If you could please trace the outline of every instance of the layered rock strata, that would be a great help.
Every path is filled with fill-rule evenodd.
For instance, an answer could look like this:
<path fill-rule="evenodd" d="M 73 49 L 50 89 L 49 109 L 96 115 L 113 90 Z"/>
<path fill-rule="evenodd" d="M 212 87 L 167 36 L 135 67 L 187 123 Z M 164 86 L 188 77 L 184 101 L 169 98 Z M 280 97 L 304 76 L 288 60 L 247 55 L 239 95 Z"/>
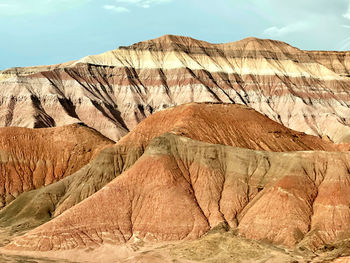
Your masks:
<path fill-rule="evenodd" d="M 94 156 L 104 147 L 114 143 L 94 130 L 79 124 L 75 124 L 67 126 L 43 129 L 33 129 L 13 127 L 0 128 L 0 208 L 8 204 L 22 193 L 28 191 L 46 186 L 74 173 L 91 161 Z"/>
<path fill-rule="evenodd" d="M 148 241 L 167 241 L 195 239 L 200 237 L 209 230 L 219 225 L 227 225 L 237 230 L 239 234 L 247 238 L 268 241 L 275 244 L 290 247 L 296 246 L 313 249 L 343 239 L 349 238 L 349 225 L 348 170 L 350 159 L 349 153 L 311 151 L 280 153 L 253 150 L 200 142 L 172 134 L 165 134 L 152 140 L 142 157 L 138 159 L 134 165 L 96 193 L 51 221 L 14 240 L 7 248 L 17 250 L 37 250 L 41 251 L 73 249 L 98 246 L 102 244 L 118 244 L 141 238 Z"/>
<path fill-rule="evenodd" d="M 316 150 L 337 151 L 339 147 L 325 140 L 288 129 L 253 110 L 243 105 L 231 104 L 191 103 L 155 113 L 142 122 L 132 131 L 115 145 L 103 149 L 94 160 L 70 176 L 44 188 L 33 191 L 20 195 L 17 200 L 0 212 L 0 226 L 10 226 L 15 229 L 24 225 L 26 229 L 34 227 L 62 213 L 96 192 L 109 182 L 132 166 L 142 154 L 152 139 L 166 132 L 210 143 L 260 150 L 283 152 L 285 151 Z M 346 150 L 349 146 L 343 145 L 341 150 Z"/>
<path fill-rule="evenodd" d="M 278 41 L 249 38 L 226 44 L 214 44 L 185 37 L 167 35 L 157 39 L 141 42 L 128 47 L 122 47 L 99 55 L 89 56 L 77 61 L 48 67 L 20 68 L 0 72 L 0 114 L 0 126 L 46 127 L 57 126 L 81 121 L 94 128 L 114 140 L 118 140 L 145 118 L 155 112 L 168 107 L 190 102 L 221 102 L 245 104 L 289 128 L 309 134 L 327 138 L 337 142 L 350 142 L 349 113 L 350 52 L 304 51 Z"/>

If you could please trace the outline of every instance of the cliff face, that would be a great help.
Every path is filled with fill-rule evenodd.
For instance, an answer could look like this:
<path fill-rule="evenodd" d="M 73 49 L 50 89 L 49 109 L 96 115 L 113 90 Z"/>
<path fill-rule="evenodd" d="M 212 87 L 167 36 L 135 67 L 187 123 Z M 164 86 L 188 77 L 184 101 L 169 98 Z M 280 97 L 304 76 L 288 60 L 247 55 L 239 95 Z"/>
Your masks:
<path fill-rule="evenodd" d="M 185 37 L 167 35 L 157 39 L 138 43 L 128 47 L 124 47 L 98 55 L 89 56 L 77 61 L 53 66 L 10 69 L 0 73 L 1 126 L 49 127 L 63 125 L 81 121 L 113 139 L 118 140 L 141 121 L 156 111 L 175 105 L 191 102 L 221 102 L 246 104 L 272 119 L 292 129 L 314 135 L 328 137 L 337 143 L 350 141 L 349 115 L 350 52 L 330 52 L 302 51 L 283 42 L 250 38 L 228 44 L 213 44 Z"/>

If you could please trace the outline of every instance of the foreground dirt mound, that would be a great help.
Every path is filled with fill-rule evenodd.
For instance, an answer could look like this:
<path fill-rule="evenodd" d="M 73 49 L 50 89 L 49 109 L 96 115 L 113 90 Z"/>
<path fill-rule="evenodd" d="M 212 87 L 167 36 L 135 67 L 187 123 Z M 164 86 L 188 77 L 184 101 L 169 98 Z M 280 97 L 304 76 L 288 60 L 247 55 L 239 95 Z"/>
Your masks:
<path fill-rule="evenodd" d="M 140 42 L 128 47 L 122 47 L 99 55 L 89 56 L 77 61 L 59 65 L 11 69 L 0 72 L 0 126 L 44 127 L 59 126 L 82 121 L 113 140 L 118 140 L 131 130 L 144 119 L 155 112 L 171 106 L 192 102 L 220 102 L 245 104 L 289 128 L 313 135 L 328 137 L 338 143 L 350 141 L 349 115 L 350 52 L 314 52 L 301 50 L 279 41 L 251 38 L 224 44 L 214 44 L 185 37 L 167 35 L 157 39 Z"/>
<path fill-rule="evenodd" d="M 153 138 L 167 132 L 206 142 L 262 150 L 286 151 L 307 150 L 335 150 L 335 146 L 331 143 L 318 138 L 288 129 L 251 109 L 243 105 L 200 103 L 192 103 L 169 109 L 156 113 L 145 120 L 114 146 L 109 147 L 101 151 L 94 160 L 71 176 L 44 188 L 29 192 L 22 195 L 14 202 L 0 212 L 0 226 L 11 227 L 12 230 L 29 229 L 39 225 L 55 216 L 59 215 L 99 190 L 105 185 L 133 165 L 143 153 L 145 149 Z"/>
<path fill-rule="evenodd" d="M 247 238 L 266 241 L 283 246 L 315 249 L 344 238 L 349 238 L 350 226 L 347 218 L 350 213 L 348 191 L 349 182 L 348 169 L 350 162 L 350 154 L 346 152 L 301 152 L 277 153 L 210 144 L 197 141 L 171 134 L 166 134 L 152 140 L 145 152 L 134 165 L 95 194 L 51 221 L 14 240 L 6 249 L 47 251 L 100 246 L 103 243 L 119 244 L 141 238 L 147 241 L 167 241 L 197 239 L 211 229 L 221 225 L 225 225 L 237 230 L 240 235 Z"/>
<path fill-rule="evenodd" d="M 22 193 L 54 183 L 67 176 L 72 174 L 88 163 L 102 148 L 113 143 L 113 142 L 92 129 L 78 124 L 54 128 L 40 129 L 17 128 L 13 127 L 5 128 L 0 128 L 0 169 L 1 173 L 0 182 L 0 207 L 4 206 L 12 201 Z"/>
<path fill-rule="evenodd" d="M 251 149 L 280 152 L 287 151 L 314 150 L 336 150 L 336 146 L 332 143 L 314 136 L 307 135 L 287 128 L 246 106 L 237 104 L 195 103 L 190 103 L 158 112 L 152 115 L 138 125 L 134 130 L 124 137 L 118 143 L 119 146 L 133 147 L 140 147 L 144 149 L 152 139 L 162 134 L 167 132 L 188 137 L 192 139 L 215 144 L 220 144 Z"/>

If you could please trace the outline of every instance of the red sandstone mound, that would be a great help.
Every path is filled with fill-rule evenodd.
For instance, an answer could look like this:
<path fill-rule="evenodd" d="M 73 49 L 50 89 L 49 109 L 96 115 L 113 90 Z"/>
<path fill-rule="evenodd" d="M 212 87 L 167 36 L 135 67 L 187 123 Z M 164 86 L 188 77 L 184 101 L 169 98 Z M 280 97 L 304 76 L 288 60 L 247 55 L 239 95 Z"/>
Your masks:
<path fill-rule="evenodd" d="M 102 148 L 113 143 L 113 142 L 92 129 L 78 124 L 54 128 L 40 129 L 16 128 L 17 127 L 4 128 L 0 128 L 0 168 L 1 172 L 0 185 L 0 206 L 4 206 L 13 200 L 21 193 L 46 186 L 74 173 L 89 162 Z"/>
<path fill-rule="evenodd" d="M 248 148 L 256 150 L 281 151 L 312 150 L 335 150 L 333 144 L 316 137 L 308 135 L 288 129 L 245 106 L 230 104 L 193 103 L 169 109 L 156 113 L 145 120 L 114 146 L 108 147 L 100 152 L 94 160 L 71 176 L 47 187 L 23 195 L 4 210 L 0 212 L 0 225 L 16 227 L 23 225 L 34 227 L 53 216 L 57 216 L 99 190 L 106 184 L 133 165 L 143 153 L 151 140 L 156 137 L 167 132 L 206 142 Z M 41 209 L 33 209 L 40 204 Z M 56 198 L 46 198 L 51 195 Z"/>
<path fill-rule="evenodd" d="M 185 37 L 167 35 L 162 37 L 113 50 L 99 55 L 89 56 L 77 61 L 59 65 L 49 66 L 11 69 L 0 72 L 0 126 L 45 127 L 60 126 L 78 122 L 83 122 L 110 138 L 117 141 L 135 127 L 141 121 L 155 112 L 171 106 L 192 102 L 220 102 L 245 104 L 289 128 L 310 134 L 327 137 L 336 142 L 348 142 L 350 137 L 349 118 L 350 52 L 314 52 L 301 50 L 279 41 L 251 38 L 224 44 L 214 44 Z"/>
<path fill-rule="evenodd" d="M 219 225 L 228 225 L 244 237 L 267 241 L 279 245 L 291 247 L 296 246 L 313 249 L 349 237 L 350 224 L 347 219 L 350 212 L 348 192 L 348 168 L 350 164 L 350 153 L 328 152 L 304 152 L 274 153 L 205 143 L 171 134 L 166 134 L 152 140 L 142 157 L 129 169 L 98 192 L 51 221 L 14 240 L 5 248 L 17 250 L 38 250 L 43 251 L 93 247 L 103 244 L 120 244 L 140 238 L 150 241 L 165 241 L 195 239 L 200 237 L 209 230 Z"/>
<path fill-rule="evenodd" d="M 259 113 L 243 105 L 232 104 L 192 103 L 171 108 L 155 113 L 139 124 L 136 128 L 123 138 L 113 147 L 104 150 L 95 161 L 74 175 L 74 179 L 66 179 L 71 181 L 66 183 L 65 192 L 55 205 L 54 215 L 60 214 L 97 191 L 113 178 L 132 166 L 143 153 L 151 140 L 156 137 L 168 132 L 205 142 L 247 148 L 256 150 L 277 151 L 322 150 L 333 151 L 337 150 L 336 146 L 330 142 L 319 138 L 291 130 L 271 120 Z"/>
<path fill-rule="evenodd" d="M 117 143 L 118 146 L 135 147 L 146 148 L 149 142 L 154 138 L 164 133 L 168 132 L 187 137 L 196 140 L 216 144 L 220 144 L 257 150 L 273 151 L 277 152 L 284 151 L 317 150 L 326 150 L 330 151 L 335 149 L 334 144 L 314 136 L 307 135 L 303 133 L 294 131 L 285 127 L 250 108 L 243 105 L 235 104 L 191 103 L 158 112 L 152 115 L 142 122 L 132 131 Z"/>
<path fill-rule="evenodd" d="M 54 206 L 61 212 L 66 211 L 47 223 L 16 239 L 6 248 L 24 250 L 60 250 L 95 246 L 105 243 L 119 244 L 127 242 L 134 237 L 157 241 L 196 239 L 217 225 L 228 225 L 242 235 L 249 238 L 268 241 L 279 245 L 317 248 L 328 242 L 336 241 L 347 233 L 349 224 L 341 224 L 334 236 L 335 226 L 347 217 L 348 209 L 338 206 L 346 201 L 346 188 L 336 191 L 342 185 L 347 185 L 346 176 L 350 158 L 348 153 L 337 152 L 333 144 L 316 137 L 293 131 L 244 106 L 231 104 L 191 103 L 159 112 L 151 116 L 115 145 L 104 150 L 88 165 L 70 177 L 42 190 L 39 196 L 56 193 L 58 200 Z M 115 179 L 100 190 L 88 180 L 103 182 L 117 175 Z M 82 193 L 86 196 L 93 195 L 76 205 Z M 337 219 L 330 217 L 330 210 L 339 212 Z M 294 152 L 297 150 L 317 150 L 321 151 Z M 282 218 L 279 211 L 286 211 L 286 216 Z M 58 189 L 68 190 L 57 194 Z M 85 185 L 90 189 L 87 193 L 84 189 Z M 276 151 L 293 151 L 288 153 Z M 254 151 L 264 149 L 268 151 Z"/>

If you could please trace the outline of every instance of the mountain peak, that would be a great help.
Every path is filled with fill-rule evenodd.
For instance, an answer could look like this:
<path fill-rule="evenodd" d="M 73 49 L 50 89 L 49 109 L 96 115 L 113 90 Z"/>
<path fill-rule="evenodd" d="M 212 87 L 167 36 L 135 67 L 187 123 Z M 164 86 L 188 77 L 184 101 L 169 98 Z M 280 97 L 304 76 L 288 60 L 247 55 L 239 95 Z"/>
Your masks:
<path fill-rule="evenodd" d="M 181 46 L 182 47 L 189 47 L 212 48 L 226 49 L 228 48 L 233 49 L 260 50 L 271 50 L 293 52 L 299 52 L 299 49 L 281 41 L 268 39 L 263 39 L 255 37 L 248 37 L 241 40 L 236 41 L 227 43 L 212 43 L 205 41 L 185 36 L 167 34 L 157 38 L 139 42 L 127 47 L 119 47 L 125 49 L 162 49 L 171 47 L 177 49 Z"/>
<path fill-rule="evenodd" d="M 221 48 L 233 48 L 251 50 L 270 51 L 274 51 L 291 52 L 291 53 L 300 51 L 301 50 L 297 48 L 288 44 L 288 43 L 282 41 L 269 39 L 265 39 L 254 37 L 248 37 L 234 42 L 218 44 L 217 46 Z"/>
<path fill-rule="evenodd" d="M 176 35 L 167 34 L 160 37 L 153 39 L 139 42 L 132 45 L 126 48 L 143 48 L 157 46 L 175 46 L 179 45 L 186 46 L 207 46 L 214 45 L 210 43 L 205 41 L 199 40 L 189 37 Z"/>

